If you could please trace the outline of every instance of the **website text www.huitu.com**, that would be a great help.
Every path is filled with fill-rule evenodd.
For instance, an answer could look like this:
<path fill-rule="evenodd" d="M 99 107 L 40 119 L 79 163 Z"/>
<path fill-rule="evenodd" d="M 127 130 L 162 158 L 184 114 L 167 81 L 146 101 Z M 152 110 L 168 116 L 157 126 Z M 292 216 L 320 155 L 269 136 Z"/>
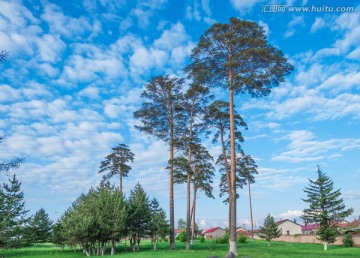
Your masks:
<path fill-rule="evenodd" d="M 324 12 L 333 13 L 338 12 L 342 13 L 347 12 L 354 12 L 355 8 L 351 6 L 330 6 L 324 5 L 318 6 L 314 5 L 310 6 L 297 6 L 277 5 L 272 4 L 268 5 L 262 5 L 262 7 L 261 12 L 266 13 L 277 13 L 294 12 L 298 13 L 307 12 L 315 12 L 319 13 Z"/>

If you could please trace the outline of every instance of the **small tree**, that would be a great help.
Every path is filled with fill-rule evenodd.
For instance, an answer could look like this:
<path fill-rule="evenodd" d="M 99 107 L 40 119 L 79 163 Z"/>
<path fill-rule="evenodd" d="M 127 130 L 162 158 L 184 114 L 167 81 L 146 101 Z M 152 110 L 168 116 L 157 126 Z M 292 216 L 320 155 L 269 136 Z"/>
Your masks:
<path fill-rule="evenodd" d="M 304 214 L 302 217 L 303 220 L 311 223 L 319 223 L 321 228 L 316 232 L 318 239 L 324 242 L 324 249 L 326 252 L 328 244 L 335 242 L 338 232 L 335 225 L 353 213 L 353 209 L 346 209 L 342 198 L 340 198 L 341 194 L 340 189 L 334 191 L 333 182 L 318 166 L 317 176 L 318 175 L 316 180 L 309 179 L 310 185 L 304 188 L 304 192 L 307 194 L 307 198 L 302 200 L 307 203 L 309 203 L 309 208 L 304 209 Z"/>
<path fill-rule="evenodd" d="M 165 211 L 161 208 L 158 201 L 154 198 L 153 198 L 150 204 L 151 213 L 149 225 L 148 224 L 149 235 L 151 238 L 154 250 L 157 250 L 157 245 L 159 241 L 159 238 L 165 238 L 168 234 L 170 230 L 169 224 L 168 223 L 166 219 L 166 215 Z"/>
<path fill-rule="evenodd" d="M 275 222 L 273 216 L 270 215 L 272 214 L 268 214 L 264 222 L 264 223 L 263 227 L 260 227 L 260 237 L 266 239 L 264 240 L 268 241 L 268 246 L 270 246 L 270 243 L 271 239 L 275 238 L 280 237 L 282 233 L 281 230 L 282 229 L 278 229 L 278 225 Z"/>
<path fill-rule="evenodd" d="M 29 226 L 31 241 L 36 242 L 42 242 L 42 243 L 46 242 L 51 239 L 50 238 L 52 230 L 52 223 L 54 223 L 50 220 L 48 215 L 42 207 L 39 211 L 37 211 L 35 215 L 31 218 L 29 222 Z"/>

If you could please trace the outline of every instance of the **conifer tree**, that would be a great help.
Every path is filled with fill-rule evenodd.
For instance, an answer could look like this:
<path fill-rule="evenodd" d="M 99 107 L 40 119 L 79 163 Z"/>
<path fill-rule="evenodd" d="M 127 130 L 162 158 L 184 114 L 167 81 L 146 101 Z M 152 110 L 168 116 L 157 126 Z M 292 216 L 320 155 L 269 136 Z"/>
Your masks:
<path fill-rule="evenodd" d="M 148 233 L 151 212 L 149 199 L 146 193 L 138 182 L 135 188 L 131 192 L 128 200 L 129 204 L 128 219 L 127 226 L 128 224 L 128 232 L 130 240 L 132 251 L 135 251 L 135 246 L 137 251 L 140 251 L 140 243 L 141 239 L 147 235 Z"/>
<path fill-rule="evenodd" d="M 29 232 L 31 237 L 31 241 L 33 242 L 40 243 L 38 242 L 43 243 L 49 241 L 50 239 L 51 234 L 52 230 L 52 226 L 53 222 L 50 220 L 49 216 L 42 207 L 41 209 L 36 212 L 34 216 L 30 218 L 29 223 Z"/>
<path fill-rule="evenodd" d="M 4 183 L 0 192 L 1 197 L 0 200 L 0 228 L 1 232 L 0 241 L 0 245 L 4 247 L 20 247 L 28 244 L 28 240 L 25 236 L 25 225 L 28 221 L 27 215 L 28 211 L 25 208 L 24 194 L 21 191 L 21 183 L 17 179 L 15 173 L 12 178 L 13 179 L 9 179 L 9 183 L 7 184 Z"/>
<path fill-rule="evenodd" d="M 140 109 L 134 113 L 134 117 L 141 121 L 141 125 L 135 125 L 135 127 L 146 134 L 151 135 L 167 143 L 169 147 L 169 161 L 174 160 L 175 140 L 179 131 L 178 118 L 180 107 L 181 95 L 180 93 L 183 86 L 183 79 L 171 78 L 168 76 L 158 76 L 151 79 L 149 83 L 146 84 L 145 89 L 142 93 L 141 96 L 145 101 Z M 175 226 L 174 213 L 174 174 L 172 161 L 170 162 L 169 169 L 169 192 L 170 206 L 169 210 L 170 214 L 170 249 L 175 249 L 175 241 L 174 230 Z"/>
<path fill-rule="evenodd" d="M 317 175 L 317 179 L 313 180 L 309 179 L 309 186 L 304 188 L 307 198 L 302 200 L 310 205 L 308 208 L 304 209 L 304 213 L 301 218 L 305 221 L 312 223 L 317 223 L 321 226 L 316 233 L 319 239 L 324 242 L 324 249 L 326 252 L 328 244 L 335 242 L 338 231 L 337 232 L 336 224 L 340 222 L 352 214 L 353 210 L 352 208 L 346 209 L 343 199 L 340 197 L 341 195 L 340 189 L 334 191 L 333 182 L 326 174 L 322 172 L 321 168 L 318 165 Z"/>
<path fill-rule="evenodd" d="M 273 216 L 270 215 L 272 214 L 268 214 L 264 222 L 264 224 L 261 228 L 260 226 L 260 237 L 266 239 L 264 240 L 268 241 L 268 246 L 270 246 L 271 239 L 275 238 L 280 237 L 282 233 L 278 226 L 275 222 Z"/>
<path fill-rule="evenodd" d="M 102 161 L 99 170 L 100 168 L 99 173 L 108 172 L 103 178 L 103 181 L 107 180 L 114 176 L 115 175 L 119 175 L 120 179 L 120 191 L 122 194 L 122 183 L 123 177 L 127 177 L 129 172 L 132 168 L 126 163 L 133 162 L 134 160 L 134 155 L 126 144 L 119 144 L 118 146 L 112 149 L 112 153 L 106 156 L 105 161 Z"/>
<path fill-rule="evenodd" d="M 236 240 L 236 165 L 234 107 L 234 94 L 250 93 L 253 97 L 259 97 L 268 95 L 273 87 L 277 86 L 284 80 L 284 76 L 288 74 L 293 68 L 287 61 L 282 52 L 269 44 L 266 38 L 263 28 L 253 22 L 240 20 L 235 18 L 231 18 L 228 24 L 215 23 L 202 35 L 197 45 L 193 50 L 191 56 L 192 62 L 186 69 L 195 78 L 201 83 L 207 86 L 216 87 L 221 87 L 227 90 L 229 95 L 230 140 L 230 162 L 229 207 L 230 211 L 229 228 L 229 251 L 236 255 L 237 253 Z"/>

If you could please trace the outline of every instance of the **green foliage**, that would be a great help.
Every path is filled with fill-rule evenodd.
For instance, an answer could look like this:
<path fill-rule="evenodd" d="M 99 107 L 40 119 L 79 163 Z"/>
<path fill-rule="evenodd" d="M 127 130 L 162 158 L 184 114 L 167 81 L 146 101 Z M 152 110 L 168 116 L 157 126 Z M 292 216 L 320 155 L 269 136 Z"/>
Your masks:
<path fill-rule="evenodd" d="M 156 250 L 159 239 L 165 239 L 168 234 L 170 230 L 170 228 L 167 220 L 166 219 L 166 215 L 165 211 L 161 208 L 158 202 L 154 197 L 153 199 L 150 203 L 150 220 L 148 226 L 148 233 L 152 241 L 154 249 Z"/>
<path fill-rule="evenodd" d="M 203 236 L 202 235 L 199 239 L 200 243 L 204 243 L 205 241 L 205 237 Z"/>
<path fill-rule="evenodd" d="M 351 235 L 347 234 L 344 234 L 343 237 L 342 241 L 343 245 L 343 246 L 348 247 L 352 247 L 354 244 L 353 240 Z"/>
<path fill-rule="evenodd" d="M 50 220 L 48 215 L 42 207 L 40 210 L 36 212 L 34 216 L 30 218 L 28 227 L 30 232 L 29 233 L 31 238 L 31 242 L 40 243 L 48 242 L 50 239 L 52 228 L 52 223 L 54 223 Z"/>
<path fill-rule="evenodd" d="M 269 246 L 270 244 L 271 239 L 281 236 L 281 232 L 282 233 L 280 229 L 278 229 L 278 225 L 275 222 L 273 216 L 270 215 L 272 214 L 268 214 L 264 222 L 264 224 L 261 228 L 260 226 L 260 234 L 259 236 L 269 242 Z"/>
<path fill-rule="evenodd" d="M 215 242 L 215 243 L 220 244 L 224 244 L 229 242 L 229 234 L 228 232 L 226 233 L 221 237 L 216 239 Z"/>
<path fill-rule="evenodd" d="M 99 173 L 108 172 L 104 177 L 103 175 L 103 181 L 105 181 L 109 179 L 115 175 L 119 175 L 120 177 L 120 190 L 122 193 L 122 179 L 123 177 L 127 177 L 129 172 L 131 169 L 131 167 L 125 163 L 132 162 L 133 162 L 134 158 L 134 154 L 132 153 L 127 145 L 123 144 L 119 144 L 118 146 L 112 149 L 112 153 L 107 156 L 106 155 L 105 161 L 102 161 L 99 170 L 100 168 Z"/>
<path fill-rule="evenodd" d="M 241 233 L 238 237 L 238 243 L 246 243 L 247 238 L 246 235 L 242 234 Z"/>
<path fill-rule="evenodd" d="M 7 184 L 4 183 L 0 189 L 0 248 L 18 248 L 29 245 L 29 239 L 27 235 L 28 231 L 25 226 L 28 221 L 27 215 L 28 211 L 25 208 L 24 195 L 21 191 L 21 183 L 19 182 L 14 173 L 12 179 L 7 180 L 10 182 Z"/>
<path fill-rule="evenodd" d="M 341 194 L 340 189 L 334 191 L 333 182 L 318 166 L 317 179 L 313 180 L 309 179 L 310 185 L 304 188 L 304 192 L 307 194 L 307 198 L 302 200 L 309 204 L 309 208 L 304 209 L 304 214 L 301 219 L 308 223 L 320 223 L 320 228 L 316 233 L 320 240 L 327 243 L 333 243 L 338 235 L 338 232 L 333 222 L 341 221 L 353 213 L 353 209 L 346 209 L 342 198 L 340 198 Z"/>
<path fill-rule="evenodd" d="M 186 227 L 186 221 L 184 219 L 180 218 L 179 217 L 177 224 L 177 228 L 180 229 L 185 229 Z"/>
<path fill-rule="evenodd" d="M 177 240 L 181 242 L 185 242 L 186 240 L 186 232 L 185 231 L 181 231 L 176 238 Z"/>

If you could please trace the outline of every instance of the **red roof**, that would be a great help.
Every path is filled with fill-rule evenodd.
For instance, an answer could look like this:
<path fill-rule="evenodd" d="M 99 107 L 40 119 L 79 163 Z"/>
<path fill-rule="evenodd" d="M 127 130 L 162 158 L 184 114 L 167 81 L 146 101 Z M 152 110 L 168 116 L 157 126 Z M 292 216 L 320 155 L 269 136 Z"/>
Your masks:
<path fill-rule="evenodd" d="M 304 231 L 312 230 L 315 229 L 317 229 L 321 226 L 318 224 L 309 224 L 307 225 L 301 226 L 301 230 Z"/>
<path fill-rule="evenodd" d="M 221 227 L 213 227 L 215 228 L 211 228 L 209 229 L 204 232 L 202 232 L 204 233 L 202 234 L 211 233 L 215 231 Z"/>
<path fill-rule="evenodd" d="M 281 220 L 275 223 L 277 224 L 278 225 L 279 225 L 285 222 L 286 221 L 288 221 L 288 219 L 283 219 L 285 220 Z"/>

